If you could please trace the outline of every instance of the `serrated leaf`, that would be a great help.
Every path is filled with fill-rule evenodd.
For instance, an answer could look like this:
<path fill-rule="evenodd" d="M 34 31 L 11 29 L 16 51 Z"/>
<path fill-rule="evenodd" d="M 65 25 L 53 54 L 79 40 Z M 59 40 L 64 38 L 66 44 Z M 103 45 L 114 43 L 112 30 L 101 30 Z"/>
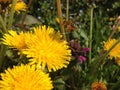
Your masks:
<path fill-rule="evenodd" d="M 81 30 L 80 33 L 81 37 L 83 37 L 87 42 L 88 40 L 88 38 L 85 32 L 83 31 L 85 30 Z"/>
<path fill-rule="evenodd" d="M 80 38 L 79 34 L 75 31 L 73 31 L 72 34 L 73 38 Z"/>

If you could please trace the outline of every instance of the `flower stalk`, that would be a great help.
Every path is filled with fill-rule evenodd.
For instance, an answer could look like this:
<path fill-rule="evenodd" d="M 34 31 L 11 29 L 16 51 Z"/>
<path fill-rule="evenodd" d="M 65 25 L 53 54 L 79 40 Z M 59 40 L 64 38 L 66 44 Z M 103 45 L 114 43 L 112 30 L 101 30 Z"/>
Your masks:
<path fill-rule="evenodd" d="M 2 18 L 1 14 L 0 16 L 0 22 L 2 26 L 3 30 L 3 32 L 7 32 L 6 28 L 5 23 Z"/>
<path fill-rule="evenodd" d="M 15 10 L 14 10 L 16 2 L 17 2 L 17 0 L 13 0 L 12 3 L 10 14 L 8 25 L 8 29 L 11 29 L 12 27 L 13 19 Z"/>
<path fill-rule="evenodd" d="M 56 3 L 57 1 L 57 5 L 58 17 L 60 21 L 60 26 L 61 32 L 63 36 L 63 39 L 66 40 L 66 35 L 64 29 L 63 23 L 62 16 L 61 4 L 61 0 L 57 0 Z"/>
<path fill-rule="evenodd" d="M 66 21 L 68 21 L 69 13 L 69 0 L 67 0 L 66 7 Z"/>
<path fill-rule="evenodd" d="M 92 53 L 92 38 L 93 26 L 93 9 L 95 8 L 91 7 L 90 12 L 90 32 L 89 43 L 89 47 L 91 50 L 89 52 L 89 63 L 91 63 Z"/>
<path fill-rule="evenodd" d="M 4 59 L 5 49 L 6 49 L 4 45 L 2 43 L 0 46 L 0 71 L 2 69 L 2 65 L 5 58 Z"/>
<path fill-rule="evenodd" d="M 29 0 L 29 2 L 27 6 L 26 11 L 22 19 L 21 26 L 22 28 L 25 26 L 23 25 L 28 12 L 27 12 L 30 7 L 30 5 L 31 5 L 33 0 Z"/>
<path fill-rule="evenodd" d="M 116 31 L 118 27 L 120 24 L 120 16 L 119 16 L 116 21 L 117 23 L 113 26 L 112 31 L 108 38 L 108 39 L 112 38 L 112 37 Z"/>

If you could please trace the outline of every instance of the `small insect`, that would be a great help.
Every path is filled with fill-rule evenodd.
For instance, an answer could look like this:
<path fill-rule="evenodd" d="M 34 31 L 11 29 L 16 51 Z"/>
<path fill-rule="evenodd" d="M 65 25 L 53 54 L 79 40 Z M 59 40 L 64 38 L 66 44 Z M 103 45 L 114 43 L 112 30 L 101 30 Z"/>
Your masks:
<path fill-rule="evenodd" d="M 68 29 L 67 30 L 67 32 L 71 32 L 72 30 L 76 30 L 79 29 L 75 26 L 74 25 L 72 20 L 66 21 L 65 19 L 63 22 L 64 28 Z"/>

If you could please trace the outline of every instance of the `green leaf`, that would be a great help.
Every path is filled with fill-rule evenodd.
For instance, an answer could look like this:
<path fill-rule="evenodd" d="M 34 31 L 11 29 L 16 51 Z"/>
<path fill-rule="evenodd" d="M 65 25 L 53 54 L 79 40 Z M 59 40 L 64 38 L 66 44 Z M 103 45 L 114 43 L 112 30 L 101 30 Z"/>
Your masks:
<path fill-rule="evenodd" d="M 75 31 L 73 31 L 72 34 L 73 38 L 80 38 L 79 34 Z"/>
<path fill-rule="evenodd" d="M 63 77 L 57 77 L 54 81 L 53 83 L 57 85 L 57 84 L 61 84 L 64 85 L 65 83 L 62 78 Z"/>
<path fill-rule="evenodd" d="M 13 58 L 14 56 L 12 51 L 11 50 L 7 50 L 6 53 L 6 54 L 9 58 Z"/>
<path fill-rule="evenodd" d="M 82 38 L 83 37 L 86 41 L 88 41 L 88 37 L 85 32 L 84 30 L 80 30 L 80 34 Z"/>
<path fill-rule="evenodd" d="M 57 77 L 53 82 L 54 88 L 57 88 L 57 90 L 65 90 L 65 83 L 63 79 L 61 78 L 63 77 Z"/>

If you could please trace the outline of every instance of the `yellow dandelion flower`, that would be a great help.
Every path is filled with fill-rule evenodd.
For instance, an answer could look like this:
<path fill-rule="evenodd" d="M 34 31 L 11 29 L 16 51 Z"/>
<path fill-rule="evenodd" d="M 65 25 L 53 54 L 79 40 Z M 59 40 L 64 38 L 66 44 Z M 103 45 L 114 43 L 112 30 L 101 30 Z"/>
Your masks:
<path fill-rule="evenodd" d="M 107 89 L 106 85 L 102 82 L 94 82 L 93 84 L 92 82 L 91 89 L 92 90 L 107 90 Z"/>
<path fill-rule="evenodd" d="M 68 67 L 66 66 L 68 65 L 71 58 L 70 59 L 71 55 L 71 49 L 70 51 L 68 44 L 67 46 L 67 42 L 62 40 L 61 38 L 61 34 L 59 32 L 55 32 L 53 28 L 48 27 L 48 28 L 45 26 L 38 26 L 40 27 L 35 27 L 34 30 L 34 36 L 25 42 L 27 42 L 27 43 L 28 48 L 22 52 L 27 55 L 28 58 L 31 58 L 29 64 L 37 64 L 37 66 L 42 66 L 40 67 L 44 70 L 47 65 L 48 71 L 54 70 L 52 71 L 55 71 L 64 67 Z"/>
<path fill-rule="evenodd" d="M 17 13 L 20 13 L 20 11 L 26 11 L 27 6 L 23 1 L 17 0 L 16 5 L 15 3 L 15 8 L 14 8 Z M 11 7 L 11 3 L 9 6 Z"/>
<path fill-rule="evenodd" d="M 6 71 L 5 69 L 5 73 L 1 73 L 0 88 L 0 90 L 52 90 L 53 87 L 52 82 L 48 74 L 47 74 L 42 71 L 37 69 L 37 71 L 34 66 L 24 65 L 20 65 L 22 66 L 14 66 L 11 70 L 9 67 Z"/>
<path fill-rule="evenodd" d="M 26 11 L 27 6 L 26 5 L 23 1 L 20 1 L 16 3 L 15 7 L 15 11 L 18 13 L 20 13 L 20 11 Z"/>
<path fill-rule="evenodd" d="M 120 43 L 118 43 L 109 53 L 110 58 L 112 59 L 114 57 L 115 58 L 120 57 Z M 103 47 L 105 51 L 107 51 L 118 41 L 115 39 L 110 39 L 106 42 L 104 42 L 104 47 Z"/>
<path fill-rule="evenodd" d="M 26 48 L 25 38 L 25 34 L 22 32 L 19 33 L 19 34 L 15 31 L 11 30 L 10 29 L 8 33 L 3 35 L 2 42 L 4 44 L 9 46 L 10 47 L 18 50 L 21 51 L 21 50 Z"/>

